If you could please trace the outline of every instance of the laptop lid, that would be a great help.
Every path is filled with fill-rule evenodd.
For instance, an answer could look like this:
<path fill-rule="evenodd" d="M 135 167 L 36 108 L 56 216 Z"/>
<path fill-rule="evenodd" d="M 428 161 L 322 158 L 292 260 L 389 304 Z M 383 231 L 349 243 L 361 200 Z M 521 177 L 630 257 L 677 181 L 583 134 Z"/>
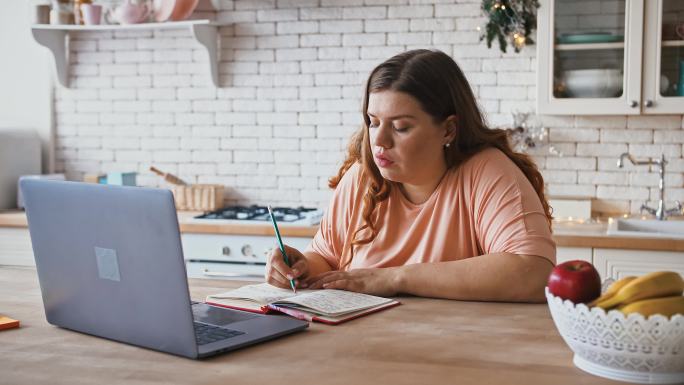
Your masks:
<path fill-rule="evenodd" d="M 193 326 L 193 319 L 177 218 L 172 194 L 169 190 L 135 187 L 115 186 L 40 180 L 21 180 L 20 187 L 23 195 L 36 264 L 47 320 L 54 325 L 110 339 L 193 358 L 198 355 Z"/>

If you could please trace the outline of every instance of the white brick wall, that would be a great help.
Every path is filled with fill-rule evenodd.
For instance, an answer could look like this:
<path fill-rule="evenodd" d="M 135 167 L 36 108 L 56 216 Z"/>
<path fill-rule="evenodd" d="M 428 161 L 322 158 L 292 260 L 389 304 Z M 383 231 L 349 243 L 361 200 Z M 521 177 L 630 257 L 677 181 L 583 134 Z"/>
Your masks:
<path fill-rule="evenodd" d="M 57 166 L 71 178 L 80 178 L 84 172 L 139 171 L 139 182 L 146 185 L 163 185 L 162 181 L 147 170 L 151 164 L 191 182 L 226 184 L 226 200 L 232 203 L 263 203 L 325 207 L 330 195 L 326 179 L 337 172 L 350 135 L 360 124 L 361 91 L 368 72 L 381 61 L 397 53 L 419 47 L 438 48 L 453 56 L 466 74 L 491 125 L 511 125 L 513 112 L 534 110 L 536 61 L 534 46 L 517 53 L 504 54 L 481 43 L 476 28 L 484 23 L 479 0 L 222 0 L 215 19 L 235 23 L 221 29 L 220 89 L 209 85 L 206 54 L 186 30 L 93 32 L 75 34 L 71 44 L 71 88 L 56 88 Z M 637 211 L 644 200 L 657 201 L 657 175 L 643 166 L 616 167 L 618 154 L 628 151 L 639 157 L 666 155 L 669 161 L 666 181 L 668 198 L 684 200 L 684 120 L 681 114 L 664 116 L 545 116 L 540 118 L 549 129 L 551 143 L 565 154 L 561 158 L 541 150 L 532 151 L 545 176 L 549 195 L 594 197 L 597 210 L 609 212 Z"/>

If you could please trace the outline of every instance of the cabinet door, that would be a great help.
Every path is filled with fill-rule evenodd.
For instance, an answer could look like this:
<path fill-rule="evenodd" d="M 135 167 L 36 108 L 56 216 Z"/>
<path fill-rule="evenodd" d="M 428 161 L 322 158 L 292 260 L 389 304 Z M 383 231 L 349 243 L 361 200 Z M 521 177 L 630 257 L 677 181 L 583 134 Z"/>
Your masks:
<path fill-rule="evenodd" d="M 642 275 L 649 272 L 665 270 L 674 271 L 684 275 L 684 252 L 672 252 L 641 250 L 605 249 L 594 249 L 593 261 L 602 279 L 610 278 L 617 279 L 631 275 Z"/>
<path fill-rule="evenodd" d="M 645 11 L 644 60 L 643 107 L 643 113 L 684 113 L 684 1 L 678 0 L 654 0 L 646 2 Z"/>
<path fill-rule="evenodd" d="M 33 252 L 30 236 L 28 228 L 16 228 L 0 227 L 0 265 L 10 265 L 35 266 L 35 262 Z"/>
<path fill-rule="evenodd" d="M 643 17 L 644 0 L 615 0 L 610 2 L 598 0 L 541 0 L 538 14 L 537 55 L 538 64 L 537 99 L 537 112 L 541 114 L 575 115 L 590 114 L 640 114 L 642 61 Z"/>
<path fill-rule="evenodd" d="M 572 260 L 583 260 L 592 263 L 592 249 L 587 247 L 557 247 L 556 260 L 557 264 Z"/>

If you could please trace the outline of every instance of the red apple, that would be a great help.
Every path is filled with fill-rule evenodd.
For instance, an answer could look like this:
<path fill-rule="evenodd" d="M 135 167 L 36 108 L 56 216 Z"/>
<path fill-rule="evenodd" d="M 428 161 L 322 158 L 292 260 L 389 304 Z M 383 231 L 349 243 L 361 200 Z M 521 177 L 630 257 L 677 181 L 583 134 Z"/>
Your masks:
<path fill-rule="evenodd" d="M 587 303 L 599 297 L 601 292 L 601 280 L 599 274 L 592 264 L 586 261 L 580 260 L 572 260 L 557 265 L 552 271 L 549 277 L 548 284 L 549 291 L 560 298 L 569 300 L 574 303 Z"/>

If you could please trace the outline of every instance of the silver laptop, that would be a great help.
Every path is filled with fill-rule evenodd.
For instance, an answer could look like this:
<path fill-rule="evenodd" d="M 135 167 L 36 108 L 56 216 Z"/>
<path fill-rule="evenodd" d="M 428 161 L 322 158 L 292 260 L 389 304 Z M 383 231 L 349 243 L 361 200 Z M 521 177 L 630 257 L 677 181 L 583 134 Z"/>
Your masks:
<path fill-rule="evenodd" d="M 24 198 L 29 227 L 47 321 L 53 325 L 109 339 L 191 358 L 201 358 L 236 349 L 305 329 L 309 323 L 284 316 L 263 315 L 210 306 L 203 303 L 191 303 L 174 201 L 170 190 L 39 180 L 21 180 L 20 187 Z"/>

